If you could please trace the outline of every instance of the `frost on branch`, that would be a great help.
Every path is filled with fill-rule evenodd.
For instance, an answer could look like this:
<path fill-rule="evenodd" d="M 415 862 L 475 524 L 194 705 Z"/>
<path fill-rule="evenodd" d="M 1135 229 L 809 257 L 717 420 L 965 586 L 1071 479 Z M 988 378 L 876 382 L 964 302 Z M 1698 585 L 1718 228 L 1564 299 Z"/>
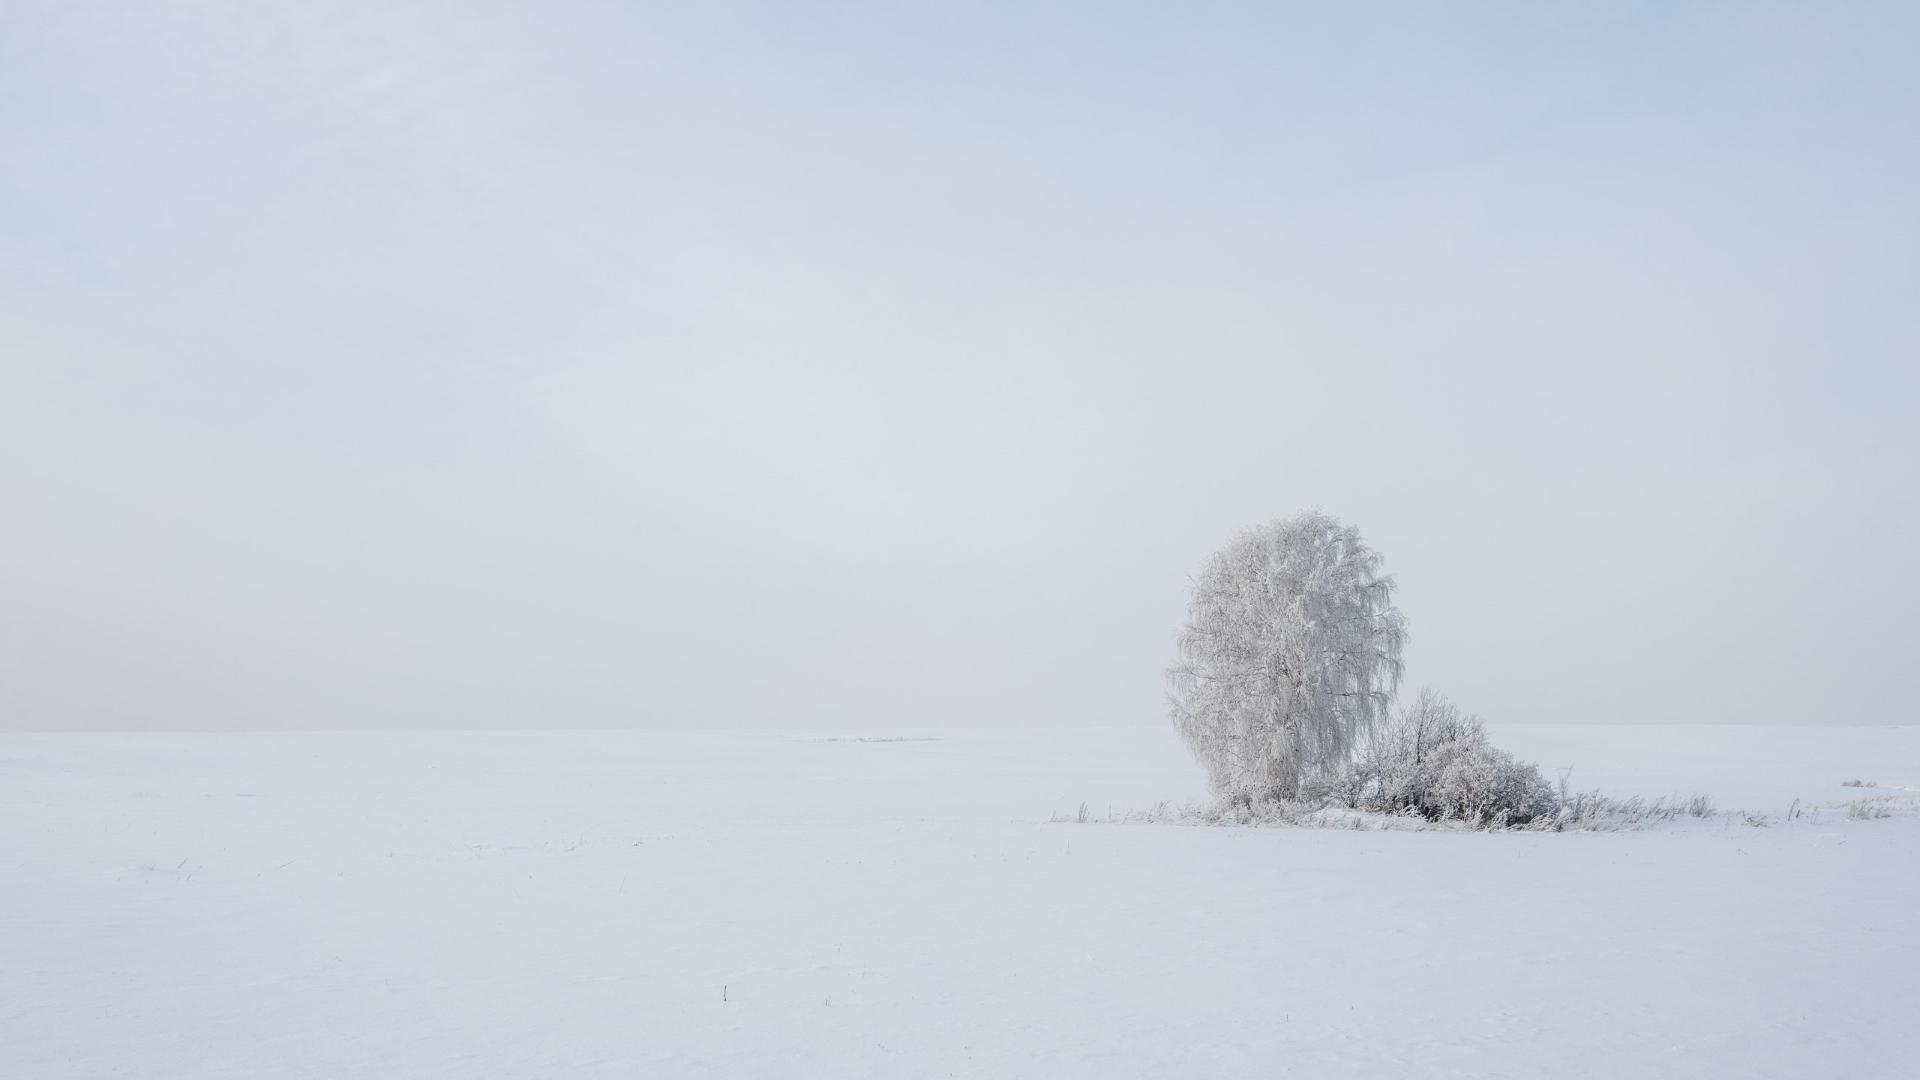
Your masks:
<path fill-rule="evenodd" d="M 1382 557 L 1366 546 L 1357 529 L 1316 511 L 1244 531 L 1211 557 L 1194 580 L 1187 623 L 1178 637 L 1179 661 L 1168 670 L 1172 717 L 1220 799 L 1241 804 L 1298 797 L 1306 783 L 1327 777 L 1349 760 L 1360 738 L 1385 716 L 1401 679 L 1405 623 L 1393 602 L 1394 580 L 1382 572 Z"/>

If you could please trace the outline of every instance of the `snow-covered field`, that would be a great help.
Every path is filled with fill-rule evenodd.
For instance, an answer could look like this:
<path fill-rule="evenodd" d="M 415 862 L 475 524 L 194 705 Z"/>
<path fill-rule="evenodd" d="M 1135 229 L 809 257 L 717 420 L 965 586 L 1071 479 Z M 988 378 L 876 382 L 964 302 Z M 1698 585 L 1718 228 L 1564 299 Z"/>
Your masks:
<path fill-rule="evenodd" d="M 1541 835 L 1045 824 L 1048 815 L 1200 799 L 1200 773 L 1168 730 L 917 731 L 915 741 L 868 741 L 875 733 L 659 732 L 0 736 L 0 1076 L 9 1077 L 987 1077 L 1888 1077 L 1920 1075 L 1920 814 L 1851 822 L 1836 808 L 1850 798 L 1920 789 L 1920 728 L 1503 728 L 1500 744 L 1613 795 L 1704 792 L 1773 822 L 1750 828 L 1738 814 L 1635 833 Z M 1794 799 L 1818 812 L 1785 820 Z"/>

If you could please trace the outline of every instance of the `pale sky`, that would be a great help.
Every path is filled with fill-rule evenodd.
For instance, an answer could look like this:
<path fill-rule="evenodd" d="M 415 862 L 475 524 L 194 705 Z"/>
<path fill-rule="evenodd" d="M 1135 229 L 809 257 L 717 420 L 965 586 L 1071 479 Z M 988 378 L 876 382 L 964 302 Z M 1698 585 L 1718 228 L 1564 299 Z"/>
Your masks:
<path fill-rule="evenodd" d="M 1407 675 L 1495 722 L 1914 723 L 1920 454 L 1920 8 L 1903 4 L 751 5 L 20 3 L 0 9 L 0 729 L 1164 724 L 1163 682 L 1189 574 L 1238 528 L 1314 506 L 1358 525 L 1397 574 L 1411 631 Z"/>

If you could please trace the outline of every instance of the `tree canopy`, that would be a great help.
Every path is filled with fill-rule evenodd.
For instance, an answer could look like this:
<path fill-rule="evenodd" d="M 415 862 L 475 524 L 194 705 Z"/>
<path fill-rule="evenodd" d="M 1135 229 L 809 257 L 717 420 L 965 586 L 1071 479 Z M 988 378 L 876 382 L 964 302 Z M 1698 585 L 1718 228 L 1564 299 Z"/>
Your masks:
<path fill-rule="evenodd" d="M 1179 659 L 1168 671 L 1172 719 L 1207 773 L 1215 795 L 1237 801 L 1295 797 L 1304 781 L 1348 761 L 1359 738 L 1386 715 L 1401 679 L 1406 623 L 1393 601 L 1395 583 L 1355 528 L 1320 512 L 1306 512 L 1241 532 L 1211 557 L 1193 581 L 1187 623 L 1178 636 Z"/>

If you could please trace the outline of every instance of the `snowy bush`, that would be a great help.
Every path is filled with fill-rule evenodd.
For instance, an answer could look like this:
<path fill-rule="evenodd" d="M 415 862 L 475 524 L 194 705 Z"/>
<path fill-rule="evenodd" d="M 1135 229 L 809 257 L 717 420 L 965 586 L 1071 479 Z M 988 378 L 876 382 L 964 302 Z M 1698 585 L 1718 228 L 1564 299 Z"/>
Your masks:
<path fill-rule="evenodd" d="M 1394 582 L 1355 528 L 1313 511 L 1244 532 L 1212 556 L 1193 582 L 1187 624 L 1178 638 L 1179 661 L 1168 670 L 1172 717 L 1220 799 L 1242 805 L 1295 798 L 1346 765 L 1358 741 L 1385 715 L 1399 682 L 1405 622 L 1393 603 Z"/>
<path fill-rule="evenodd" d="M 1431 820 L 1459 820 L 1471 823 L 1525 824 L 1556 812 L 1560 800 L 1534 764 L 1520 761 L 1489 743 L 1483 724 L 1431 690 L 1423 690 L 1416 701 L 1373 730 L 1356 760 L 1321 785 L 1320 793 L 1353 807 L 1389 812 L 1414 813 Z"/>
<path fill-rule="evenodd" d="M 1435 781 L 1424 807 L 1429 816 L 1457 817 L 1474 823 L 1498 819 L 1523 824 L 1555 810 L 1554 793 L 1533 763 L 1517 761 L 1511 754 L 1489 745 L 1483 738 L 1446 743 L 1433 754 Z"/>

